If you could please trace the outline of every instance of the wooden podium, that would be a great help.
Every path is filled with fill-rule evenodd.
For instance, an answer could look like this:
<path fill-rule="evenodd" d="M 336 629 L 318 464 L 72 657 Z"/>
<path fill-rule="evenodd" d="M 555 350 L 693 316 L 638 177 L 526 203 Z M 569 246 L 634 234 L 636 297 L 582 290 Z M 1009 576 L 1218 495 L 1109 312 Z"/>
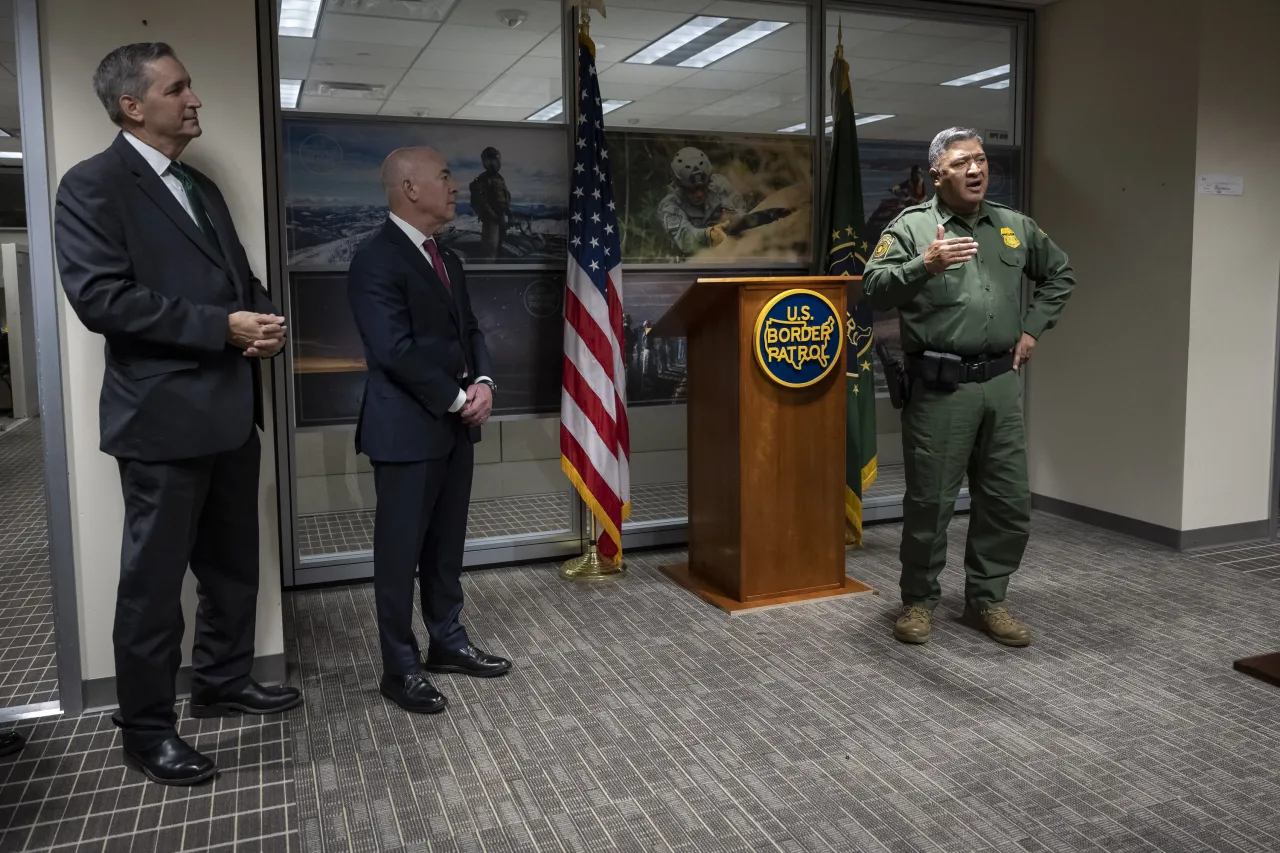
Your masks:
<path fill-rule="evenodd" d="M 821 294 L 835 309 L 841 337 L 845 334 L 847 288 L 856 278 L 810 277 L 698 279 L 654 327 L 653 335 L 687 338 L 687 408 L 688 430 L 689 562 L 663 567 L 671 579 L 730 614 L 755 608 L 872 591 L 845 574 L 845 467 L 846 385 L 843 358 L 823 379 L 806 387 L 788 387 L 773 380 L 756 360 L 757 319 L 774 298 L 797 288 Z"/>

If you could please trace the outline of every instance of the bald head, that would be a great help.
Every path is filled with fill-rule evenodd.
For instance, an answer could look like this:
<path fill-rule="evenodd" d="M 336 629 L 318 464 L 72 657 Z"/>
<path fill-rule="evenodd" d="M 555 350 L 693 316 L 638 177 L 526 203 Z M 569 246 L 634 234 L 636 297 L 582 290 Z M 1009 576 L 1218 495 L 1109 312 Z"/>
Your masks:
<path fill-rule="evenodd" d="M 433 149 L 424 147 L 395 149 L 383 162 L 381 177 L 391 211 L 417 228 L 429 236 L 454 218 L 457 189 L 452 180 L 450 171 L 442 155 Z"/>

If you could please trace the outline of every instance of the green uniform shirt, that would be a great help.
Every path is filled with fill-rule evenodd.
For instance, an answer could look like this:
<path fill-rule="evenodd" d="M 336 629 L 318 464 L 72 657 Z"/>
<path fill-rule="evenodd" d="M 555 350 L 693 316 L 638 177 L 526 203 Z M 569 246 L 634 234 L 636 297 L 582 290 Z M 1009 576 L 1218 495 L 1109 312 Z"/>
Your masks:
<path fill-rule="evenodd" d="M 947 208 L 935 195 L 929 202 L 907 208 L 886 228 L 866 267 L 863 280 L 864 294 L 877 311 L 899 309 L 903 352 L 918 353 L 928 350 L 965 356 L 1002 354 L 1014 348 L 1024 331 L 1037 339 L 1055 324 L 1076 282 L 1066 254 L 1027 216 L 995 202 L 983 201 L 973 226 Z M 947 238 L 971 236 L 979 245 L 976 257 L 934 276 L 924 267 L 923 254 L 937 238 L 937 226 L 942 223 Z M 1035 284 L 1033 298 L 1024 316 L 1020 306 L 1021 278 L 1023 272 Z"/>

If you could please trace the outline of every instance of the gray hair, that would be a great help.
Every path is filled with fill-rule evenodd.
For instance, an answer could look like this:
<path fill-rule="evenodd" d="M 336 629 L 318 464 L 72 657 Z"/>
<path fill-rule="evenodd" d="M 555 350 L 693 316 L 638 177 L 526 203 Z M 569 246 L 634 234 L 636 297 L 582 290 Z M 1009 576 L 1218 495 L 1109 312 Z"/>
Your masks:
<path fill-rule="evenodd" d="M 94 91 L 106 110 L 110 119 L 118 126 L 122 126 L 124 117 L 120 104 L 120 98 L 127 95 L 140 101 L 144 99 L 151 82 L 152 75 L 149 64 L 165 57 L 177 58 L 170 45 L 160 42 L 130 44 L 115 49 L 102 60 L 93 76 Z"/>
<path fill-rule="evenodd" d="M 979 145 L 985 144 L 982 137 L 976 129 L 957 127 L 953 127 L 942 131 L 935 136 L 929 148 L 929 161 L 931 168 L 937 168 L 948 150 L 956 144 L 967 141 L 976 140 Z"/>

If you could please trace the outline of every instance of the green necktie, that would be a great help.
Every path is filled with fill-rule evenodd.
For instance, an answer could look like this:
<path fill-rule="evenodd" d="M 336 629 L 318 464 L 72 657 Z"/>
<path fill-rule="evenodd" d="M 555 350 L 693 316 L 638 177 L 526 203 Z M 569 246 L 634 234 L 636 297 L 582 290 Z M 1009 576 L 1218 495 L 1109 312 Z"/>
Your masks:
<path fill-rule="evenodd" d="M 189 172 L 178 162 L 172 162 L 168 171 L 175 176 L 182 186 L 192 210 L 197 225 L 215 249 L 220 249 L 219 242 L 206 208 L 203 202 L 202 194 L 196 185 Z"/>

